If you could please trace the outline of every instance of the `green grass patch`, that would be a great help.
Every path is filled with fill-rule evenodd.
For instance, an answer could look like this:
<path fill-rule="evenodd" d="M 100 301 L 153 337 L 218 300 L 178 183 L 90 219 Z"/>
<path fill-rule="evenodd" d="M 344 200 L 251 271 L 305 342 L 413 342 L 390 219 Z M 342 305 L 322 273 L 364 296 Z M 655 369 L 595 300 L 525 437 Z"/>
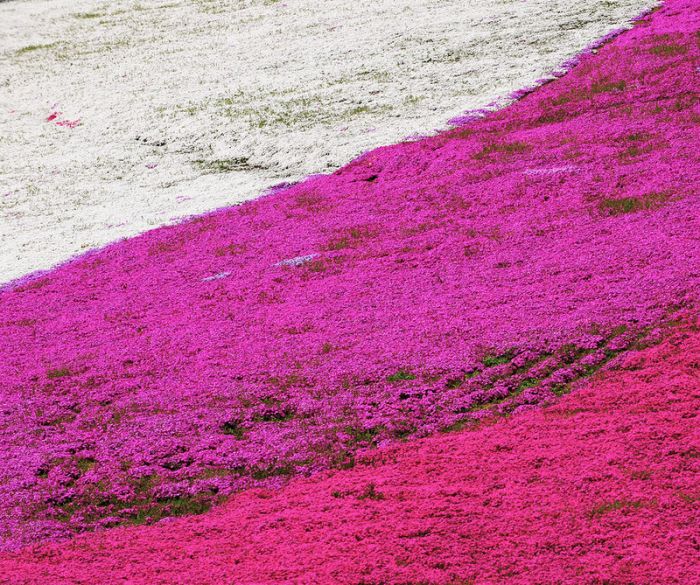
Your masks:
<path fill-rule="evenodd" d="M 215 256 L 220 257 L 230 255 L 236 255 L 244 251 L 244 247 L 240 245 L 234 244 L 231 244 L 217 248 L 216 248 L 214 252 Z"/>
<path fill-rule="evenodd" d="M 602 214 L 608 216 L 615 216 L 642 211 L 658 209 L 671 198 L 668 193 L 658 193 L 654 192 L 641 197 L 627 197 L 615 199 L 613 198 L 604 199 L 599 204 L 599 209 Z"/>
<path fill-rule="evenodd" d="M 203 172 L 212 173 L 218 173 L 241 172 L 259 169 L 263 169 L 264 167 L 250 163 L 248 157 L 234 157 L 236 158 L 205 160 L 200 159 L 193 161 Z"/>
<path fill-rule="evenodd" d="M 518 385 L 517 391 L 520 392 L 525 390 L 536 386 L 539 384 L 539 380 L 536 378 L 528 378 L 524 380 Z"/>
<path fill-rule="evenodd" d="M 673 43 L 668 43 L 666 44 L 660 44 L 655 46 L 650 49 L 650 53 L 657 56 L 668 57 L 684 55 L 688 52 L 688 47 L 684 45 L 681 45 Z"/>
<path fill-rule="evenodd" d="M 106 13 L 94 12 L 80 12 L 82 13 L 77 13 L 73 14 L 74 17 L 78 19 L 93 19 L 100 18 L 106 16 Z"/>
<path fill-rule="evenodd" d="M 81 458 L 77 460 L 76 464 L 81 473 L 85 473 L 89 471 L 94 468 L 97 463 L 95 459 L 91 458 Z"/>
<path fill-rule="evenodd" d="M 463 385 L 463 384 L 465 380 L 462 378 L 451 378 L 446 381 L 445 387 L 448 389 L 454 389 L 458 388 Z"/>
<path fill-rule="evenodd" d="M 291 408 L 285 408 L 283 409 L 266 411 L 260 414 L 255 415 L 252 420 L 255 422 L 272 422 L 277 423 L 286 422 L 293 419 L 296 415 L 296 411 Z"/>
<path fill-rule="evenodd" d="M 122 524 L 129 525 L 141 525 L 154 523 L 164 518 L 200 514 L 207 512 L 211 508 L 213 503 L 211 500 L 200 497 L 185 497 L 183 496 L 162 501 L 143 508 L 139 510 L 132 516 L 126 519 Z"/>
<path fill-rule="evenodd" d="M 235 420 L 231 420 L 223 423 L 221 429 L 224 434 L 233 436 L 238 439 L 242 439 L 245 434 L 245 429 L 242 425 L 241 421 Z"/>
<path fill-rule="evenodd" d="M 243 120 L 251 129 L 263 129 L 271 127 L 301 127 L 308 128 L 321 124 L 348 122 L 367 115 L 382 113 L 391 110 L 391 106 L 387 105 L 349 104 L 341 108 L 337 104 L 325 103 L 314 98 L 299 96 L 282 98 L 282 100 L 270 102 L 266 105 L 253 106 L 254 101 L 251 97 L 240 94 L 235 95 L 217 100 L 216 104 L 220 107 L 223 115 L 233 120 Z"/>
<path fill-rule="evenodd" d="M 348 426 L 343 429 L 344 432 L 351 436 L 351 443 L 356 444 L 370 444 L 374 443 L 378 435 L 384 431 L 385 427 L 381 425 L 378 425 L 373 427 L 367 428 Z"/>
<path fill-rule="evenodd" d="M 416 376 L 408 370 L 400 369 L 396 373 L 392 374 L 387 377 L 387 381 L 393 383 L 412 380 L 416 379 Z"/>
<path fill-rule="evenodd" d="M 341 232 L 341 234 L 334 238 L 326 245 L 326 249 L 330 251 L 336 251 L 356 246 L 358 244 L 364 240 L 373 238 L 377 235 L 376 231 L 366 226 L 357 226 Z"/>
<path fill-rule="evenodd" d="M 453 390 L 456 388 L 458 388 L 467 381 L 477 377 L 481 372 L 480 370 L 472 370 L 461 376 L 454 378 L 448 378 L 445 383 L 445 387 L 449 390 Z"/>
<path fill-rule="evenodd" d="M 362 500 L 368 499 L 378 501 L 385 499 L 385 495 L 377 490 L 376 485 L 372 482 L 365 487 L 363 492 L 359 495 L 357 499 Z"/>
<path fill-rule="evenodd" d="M 623 510 L 638 509 L 644 507 L 644 502 L 637 500 L 629 500 L 619 499 L 604 503 L 594 507 L 588 514 L 589 518 L 596 518 L 617 510 Z"/>
<path fill-rule="evenodd" d="M 474 157 L 479 160 L 492 157 L 494 155 L 503 155 L 510 156 L 524 153 L 530 150 L 530 145 L 521 141 L 513 141 L 511 142 L 491 143 L 483 146 L 482 150 L 475 154 Z"/>
<path fill-rule="evenodd" d="M 626 88 L 626 81 L 612 81 L 603 80 L 595 82 L 591 85 L 590 92 L 591 95 L 596 95 L 604 93 L 623 92 Z"/>
<path fill-rule="evenodd" d="M 486 367 L 492 367 L 510 362 L 513 358 L 513 352 L 508 352 L 499 355 L 489 354 L 482 358 L 482 364 Z"/>
<path fill-rule="evenodd" d="M 272 465 L 265 467 L 258 467 L 253 469 L 251 473 L 251 477 L 256 480 L 261 480 L 273 477 L 280 477 L 293 475 L 294 467 L 292 464 L 285 464 L 283 465 Z"/>
<path fill-rule="evenodd" d="M 70 376 L 72 373 L 68 368 L 62 367 L 64 368 L 51 369 L 47 371 L 47 378 L 52 379 L 57 379 Z"/>
<path fill-rule="evenodd" d="M 623 162 L 628 162 L 633 160 L 642 155 L 653 151 L 655 146 L 652 142 L 654 136 L 646 132 L 636 132 L 625 136 L 618 141 L 626 148 L 619 154 L 619 159 Z"/>
<path fill-rule="evenodd" d="M 601 79 L 592 83 L 589 88 L 578 88 L 567 92 L 556 98 L 551 101 L 552 105 L 557 106 L 573 102 L 577 102 L 591 99 L 598 95 L 608 93 L 623 92 L 626 88 L 626 81 L 614 81 L 607 79 Z"/>
<path fill-rule="evenodd" d="M 58 46 L 57 42 L 47 44 L 38 44 L 30 45 L 23 47 L 16 51 L 15 55 L 19 56 L 34 52 L 52 49 Z"/>

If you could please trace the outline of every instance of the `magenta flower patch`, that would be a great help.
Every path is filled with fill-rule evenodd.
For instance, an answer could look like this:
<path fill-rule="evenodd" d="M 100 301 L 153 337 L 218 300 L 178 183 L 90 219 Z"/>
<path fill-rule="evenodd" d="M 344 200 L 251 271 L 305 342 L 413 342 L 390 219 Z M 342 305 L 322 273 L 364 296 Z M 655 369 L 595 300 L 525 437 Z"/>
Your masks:
<path fill-rule="evenodd" d="M 584 55 L 572 73 L 527 95 L 511 107 L 437 136 L 372 151 L 337 172 L 275 191 L 267 197 L 121 242 L 0 292 L 0 546 L 6 549 L 99 527 L 149 523 L 168 517 L 205 511 L 224 496 L 251 486 L 281 486 L 291 477 L 330 467 L 351 468 L 358 452 L 552 402 L 577 382 L 658 334 L 680 308 L 695 306 L 700 284 L 699 122 L 697 13 L 692 2 L 669 2 L 667 6 L 595 53 Z"/>
<path fill-rule="evenodd" d="M 682 585 L 700 582 L 697 545 L 700 522 L 700 432 L 695 422 L 700 404 L 700 337 L 697 320 L 659 346 L 626 354 L 619 370 L 596 379 L 554 405 L 529 412 L 469 432 L 445 434 L 364 454 L 354 469 L 324 474 L 292 482 L 277 492 L 260 488 L 239 494 L 213 512 L 197 517 L 173 520 L 150 527 L 134 527 L 81 536 L 69 542 L 29 548 L 18 553 L 0 555 L 0 574 L 12 583 L 202 583 L 427 583 L 444 585 L 506 583 L 516 585 L 539 583 L 658 583 Z M 180 502 L 185 486 L 173 484 L 168 490 L 157 490 L 158 497 Z M 108 525 L 120 521 L 116 517 L 101 520 Z"/>

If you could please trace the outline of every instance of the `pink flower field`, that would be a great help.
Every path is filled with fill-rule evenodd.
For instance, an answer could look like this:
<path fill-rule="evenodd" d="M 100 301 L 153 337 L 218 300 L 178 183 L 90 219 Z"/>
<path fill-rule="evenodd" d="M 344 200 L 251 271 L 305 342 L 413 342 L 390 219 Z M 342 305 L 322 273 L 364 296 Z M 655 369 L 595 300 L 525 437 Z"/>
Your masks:
<path fill-rule="evenodd" d="M 687 324 L 657 347 L 627 353 L 616 372 L 607 373 L 548 407 L 479 427 L 472 432 L 450 433 L 366 454 L 352 470 L 329 472 L 293 482 L 280 490 L 256 489 L 242 493 L 206 515 L 143 527 L 121 528 L 77 538 L 67 544 L 31 548 L 0 558 L 0 571 L 11 583 L 325 583 L 376 584 L 571 583 L 581 584 L 700 583 L 700 427 L 696 422 L 700 405 L 700 329 L 697 321 Z"/>
<path fill-rule="evenodd" d="M 700 6 L 696 0 L 669 0 L 625 31 L 567 64 L 568 74 L 522 94 L 515 104 L 485 116 L 467 116 L 452 130 L 368 152 L 336 172 L 276 188 L 260 199 L 145 233 L 5 286 L 0 296 L 0 583 L 306 583 L 472 585 L 499 583 L 700 584 L 700 338 L 697 309 L 700 292 Z"/>

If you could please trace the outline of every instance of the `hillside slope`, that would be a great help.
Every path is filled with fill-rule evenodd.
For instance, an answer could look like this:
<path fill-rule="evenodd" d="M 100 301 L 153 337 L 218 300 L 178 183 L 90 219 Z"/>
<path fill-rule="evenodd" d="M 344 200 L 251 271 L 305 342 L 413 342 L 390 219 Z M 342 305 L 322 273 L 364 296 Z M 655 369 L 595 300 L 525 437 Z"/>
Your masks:
<path fill-rule="evenodd" d="M 696 1 L 672 1 L 581 63 L 570 73 L 487 118 L 431 138 L 372 151 L 330 176 L 316 177 L 249 203 L 124 241 L 0 293 L 0 539 L 4 550 L 100 527 L 153 522 L 164 517 L 205 511 L 224 496 L 255 486 L 279 487 L 291 478 L 332 467 L 351 467 L 357 453 L 442 430 L 454 430 L 497 415 L 525 411 L 567 392 L 571 384 L 621 360 L 627 350 L 654 342 L 679 309 L 696 306 L 700 283 L 700 176 L 699 13 Z"/>
<path fill-rule="evenodd" d="M 495 101 L 548 75 L 595 40 L 655 5 L 656 0 L 519 0 L 376 0 L 363 2 L 299 0 L 50 0 L 22 0 L 0 4 L 0 217 L 0 284 L 65 261 L 75 255 L 186 217 L 257 197 L 272 185 L 334 170 L 366 150 L 445 127 L 450 118 Z"/>
<path fill-rule="evenodd" d="M 19 554 L 0 556 L 0 582 L 16 585 L 39 583 L 180 583 L 217 584 L 304 583 L 457 585 L 559 583 L 587 585 L 656 583 L 688 585 L 700 582 L 700 401 L 700 330 L 695 322 L 654 348 L 628 354 L 616 372 L 603 376 L 553 405 L 468 432 L 441 435 L 370 455 L 353 469 L 296 481 L 276 492 L 257 488 L 234 497 L 225 505 L 207 515 L 146 527 L 120 529 L 79 537 L 67 544 L 31 549 Z"/>

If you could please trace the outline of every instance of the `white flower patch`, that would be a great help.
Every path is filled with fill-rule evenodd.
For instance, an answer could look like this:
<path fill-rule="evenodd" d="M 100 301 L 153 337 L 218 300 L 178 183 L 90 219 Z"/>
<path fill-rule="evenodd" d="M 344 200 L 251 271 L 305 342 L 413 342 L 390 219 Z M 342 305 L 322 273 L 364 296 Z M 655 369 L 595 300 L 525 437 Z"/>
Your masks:
<path fill-rule="evenodd" d="M 529 87 L 593 41 L 656 3 L 652 0 L 469 0 L 375 0 L 371 1 L 311 0 L 109 0 L 11 0 L 0 5 L 0 284 L 37 270 L 49 268 L 79 253 L 188 216 L 255 197 L 273 185 L 336 169 L 366 150 L 440 128 L 465 111 L 482 108 L 520 88 Z"/>
<path fill-rule="evenodd" d="M 202 279 L 202 282 L 207 282 L 216 280 L 220 280 L 230 276 L 231 273 L 227 271 L 223 271 L 225 272 L 218 273 L 214 275 L 209 276 Z"/>
<path fill-rule="evenodd" d="M 305 255 L 283 260 L 275 264 L 275 266 L 299 266 L 309 262 L 320 255 L 316 253 Z"/>
<path fill-rule="evenodd" d="M 564 173 L 573 172 L 576 170 L 576 167 L 572 165 L 563 165 L 565 166 L 551 167 L 547 168 L 527 169 L 522 174 L 529 175 L 555 175 Z"/>

